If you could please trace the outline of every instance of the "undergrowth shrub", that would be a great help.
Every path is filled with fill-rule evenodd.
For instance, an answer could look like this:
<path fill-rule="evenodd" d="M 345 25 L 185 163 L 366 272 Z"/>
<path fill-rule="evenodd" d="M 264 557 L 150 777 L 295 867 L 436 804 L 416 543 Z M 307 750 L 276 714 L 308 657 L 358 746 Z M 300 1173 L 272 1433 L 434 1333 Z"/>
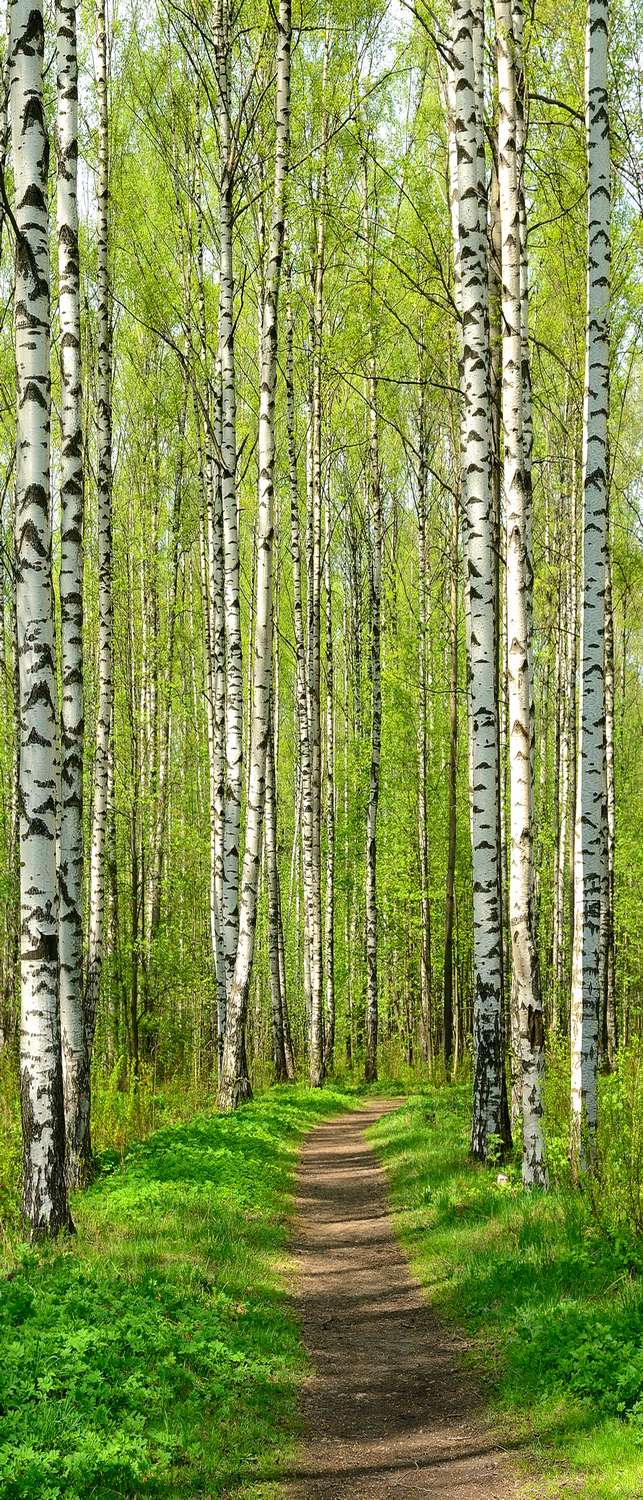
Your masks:
<path fill-rule="evenodd" d="M 0 1050 L 0 1265 L 4 1258 L 9 1237 L 19 1227 L 20 1213 L 20 1196 L 19 1189 L 22 1153 L 17 1060 L 11 1049 Z"/>
<path fill-rule="evenodd" d="M 568 1046 L 557 1040 L 548 1046 L 545 1086 L 545 1121 L 548 1163 L 552 1185 L 565 1193 L 570 1214 L 580 1199 L 594 1231 L 606 1240 L 622 1260 L 624 1269 L 634 1272 L 643 1269 L 643 1062 L 639 1043 L 631 1043 L 618 1053 L 614 1072 L 599 1075 L 598 1126 L 594 1169 L 583 1177 L 578 1188 L 572 1188 L 569 1160 L 570 1110 L 570 1059 Z"/>
<path fill-rule="evenodd" d="M 92 1144 L 97 1153 L 114 1152 L 124 1158 L 130 1145 L 135 1141 L 147 1139 L 155 1130 L 165 1125 L 187 1120 L 199 1109 L 207 1107 L 209 1100 L 207 1088 L 186 1082 L 181 1078 L 159 1082 L 153 1065 L 141 1063 L 137 1078 L 133 1066 L 120 1057 L 106 1076 L 95 1075 L 92 1082 Z"/>
<path fill-rule="evenodd" d="M 588 1177 L 584 1188 L 595 1224 L 612 1243 L 626 1254 L 632 1253 L 639 1269 L 643 1268 L 643 1061 L 639 1044 L 631 1044 L 618 1054 L 614 1072 L 601 1079 L 599 1093 L 599 1124 L 597 1158 L 594 1171 Z"/>
<path fill-rule="evenodd" d="M 100 1166 L 111 1166 L 116 1161 L 123 1162 L 135 1142 L 145 1140 L 159 1128 L 189 1120 L 197 1110 L 207 1109 L 213 1099 L 206 1086 L 179 1077 L 160 1082 L 152 1065 L 142 1064 L 137 1079 L 132 1065 L 120 1057 L 107 1075 L 95 1070 L 92 1080 L 92 1145 Z M 20 1232 L 21 1198 L 21 1134 L 18 1057 L 14 1050 L 0 1051 L 0 1265 L 11 1256 L 11 1248 Z"/>

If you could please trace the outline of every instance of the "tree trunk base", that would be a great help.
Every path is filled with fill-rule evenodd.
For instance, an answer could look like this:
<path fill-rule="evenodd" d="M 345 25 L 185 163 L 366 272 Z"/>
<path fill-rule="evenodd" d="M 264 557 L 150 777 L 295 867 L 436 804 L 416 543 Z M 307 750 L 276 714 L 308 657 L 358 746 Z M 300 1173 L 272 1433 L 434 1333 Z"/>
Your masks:
<path fill-rule="evenodd" d="M 83 1152 L 76 1154 L 68 1153 L 65 1165 L 65 1176 L 68 1191 L 82 1190 L 91 1184 L 96 1176 L 96 1165 L 90 1150 L 89 1154 Z"/>
<path fill-rule="evenodd" d="M 59 1234 L 64 1233 L 71 1235 L 76 1233 L 75 1225 L 68 1208 L 62 1216 L 52 1217 L 48 1225 L 39 1224 L 34 1226 L 30 1225 L 27 1219 L 23 1217 L 23 1234 L 25 1239 L 31 1247 L 57 1238 Z"/>
<path fill-rule="evenodd" d="M 252 1089 L 248 1075 L 244 1075 L 230 1079 L 224 1077 L 220 1080 L 217 1098 L 218 1110 L 223 1113 L 232 1112 L 237 1109 L 240 1105 L 251 1101 L 253 1097 Z"/>

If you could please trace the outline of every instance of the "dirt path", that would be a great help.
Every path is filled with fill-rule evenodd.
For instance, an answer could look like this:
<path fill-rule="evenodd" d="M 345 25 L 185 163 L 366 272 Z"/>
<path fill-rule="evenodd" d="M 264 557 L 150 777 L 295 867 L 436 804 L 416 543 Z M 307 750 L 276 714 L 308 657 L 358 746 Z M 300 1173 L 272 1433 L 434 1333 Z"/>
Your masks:
<path fill-rule="evenodd" d="M 458 1497 L 462 1500 L 507 1500 L 516 1494 L 516 1486 L 478 1412 L 474 1383 L 461 1369 L 462 1342 L 443 1330 L 424 1298 L 394 1237 L 387 1207 L 384 1175 L 364 1137 L 364 1130 L 397 1101 L 377 1101 L 358 1114 L 341 1117 L 317 1127 L 304 1143 L 299 1176 L 295 1242 L 295 1295 L 313 1371 L 304 1388 L 302 1406 L 304 1435 L 297 1463 L 291 1468 L 283 1494 L 296 1500 L 381 1500 L 385 1497 Z"/>

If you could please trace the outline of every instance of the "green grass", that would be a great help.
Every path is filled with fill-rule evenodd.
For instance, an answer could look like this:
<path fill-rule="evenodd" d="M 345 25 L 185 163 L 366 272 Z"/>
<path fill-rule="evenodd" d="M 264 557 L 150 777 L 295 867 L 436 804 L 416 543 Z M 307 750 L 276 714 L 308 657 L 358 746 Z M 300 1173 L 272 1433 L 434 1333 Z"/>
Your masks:
<path fill-rule="evenodd" d="M 14 1249 L 14 1270 L 0 1285 L 0 1497 L 9 1500 L 78 1500 L 82 1497 L 148 1496 L 174 1500 L 272 1494 L 269 1475 L 276 1475 L 293 1439 L 297 1390 L 305 1366 L 296 1323 L 283 1292 L 282 1262 L 298 1146 L 303 1132 L 322 1117 L 352 1104 L 346 1093 L 290 1088 L 266 1092 L 231 1118 L 206 1113 L 185 1124 L 157 1131 L 148 1141 L 104 1158 L 102 1175 L 72 1206 L 78 1235 L 52 1248 Z"/>
<path fill-rule="evenodd" d="M 524 1194 L 515 1165 L 508 1168 L 509 1185 L 497 1185 L 497 1171 L 471 1165 L 467 1159 L 469 1088 L 433 1088 L 411 1098 L 402 1110 L 380 1120 L 369 1133 L 389 1176 L 397 1228 L 418 1277 L 439 1313 L 471 1335 L 471 1356 L 492 1385 L 494 1414 L 508 1443 L 531 1476 L 526 1490 L 538 1498 L 573 1495 L 580 1500 L 637 1500 L 643 1492 L 643 1303 L 640 1244 L 619 1225 L 618 1233 L 605 1234 L 588 1200 L 561 1183 L 549 1196 Z"/>
<path fill-rule="evenodd" d="M 103 1084 L 96 1095 L 96 1139 L 103 1147 L 101 1176 L 72 1206 L 78 1234 L 56 1246 L 25 1249 L 16 1236 L 19 1133 L 16 1102 L 6 1090 L 0 1135 L 9 1148 L 0 1187 L 5 1206 L 4 1260 L 11 1277 L 0 1280 L 0 1500 L 110 1500 L 127 1495 L 173 1500 L 271 1496 L 295 1438 L 297 1392 L 306 1366 L 295 1319 L 284 1294 L 283 1259 L 297 1153 L 302 1133 L 327 1114 L 356 1105 L 356 1093 L 400 1095 L 411 1085 L 406 1071 L 368 1091 L 343 1078 L 322 1093 L 300 1088 L 269 1090 L 231 1118 L 208 1113 L 183 1121 L 193 1101 L 152 1087 L 128 1092 Z M 643 1308 L 640 1246 L 631 1225 L 641 1223 L 640 1070 L 625 1058 L 620 1074 L 602 1083 L 603 1154 L 594 1197 L 572 1193 L 566 1180 L 566 1063 L 553 1060 L 548 1083 L 549 1150 L 556 1188 L 548 1197 L 524 1195 L 513 1163 L 506 1186 L 467 1160 L 469 1087 L 429 1087 L 373 1127 L 372 1137 L 390 1177 L 398 1229 L 421 1281 L 440 1312 L 471 1334 L 471 1355 L 494 1390 L 494 1411 L 508 1446 L 528 1468 L 527 1490 L 536 1500 L 573 1495 L 582 1500 L 635 1500 L 643 1491 Z M 149 1132 L 156 1120 L 165 1126 L 134 1145 L 133 1131 Z"/>

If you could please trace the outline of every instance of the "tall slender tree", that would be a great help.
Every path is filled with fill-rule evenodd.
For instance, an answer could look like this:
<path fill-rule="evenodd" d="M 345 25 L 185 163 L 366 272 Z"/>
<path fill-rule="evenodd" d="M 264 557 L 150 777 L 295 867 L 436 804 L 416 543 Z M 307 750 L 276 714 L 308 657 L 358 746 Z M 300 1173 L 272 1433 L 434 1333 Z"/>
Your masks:
<path fill-rule="evenodd" d="M 482 55 L 484 16 L 482 0 L 453 0 L 451 49 L 454 74 L 455 138 L 457 157 L 459 303 L 463 333 L 461 369 L 462 406 L 461 475 L 466 582 L 469 610 L 470 786 L 474 907 L 474 1080 L 472 1154 L 483 1160 L 498 1141 L 506 1144 L 510 1138 L 503 1056 L 502 1003 L 502 927 L 499 894 L 500 837 L 497 792 L 498 764 L 498 717 L 496 708 L 495 629 L 495 566 L 492 530 L 491 439 L 484 125 L 476 62 Z"/>
<path fill-rule="evenodd" d="M 379 1001 L 378 986 L 377 836 L 382 724 L 381 649 L 382 529 L 381 483 L 377 407 L 377 382 L 375 353 L 369 355 L 368 390 L 369 452 L 369 505 L 370 549 L 369 568 L 371 721 L 369 787 L 366 826 L 366 897 L 365 901 L 367 978 L 365 1079 L 368 1083 L 377 1079 Z"/>
<path fill-rule="evenodd" d="M 334 659 L 331 545 L 332 540 L 331 481 L 328 473 L 324 503 L 325 521 L 324 580 L 326 639 L 326 736 L 325 749 L 326 771 L 326 872 L 324 950 L 326 1012 L 324 1059 L 324 1071 L 332 1067 L 334 1054 L 335 1036 L 335 799 Z"/>
<path fill-rule="evenodd" d="M 91 1056 L 102 970 L 105 916 L 105 857 L 108 815 L 109 762 L 112 751 L 111 738 L 113 682 L 112 501 L 112 303 L 110 273 L 110 219 L 108 61 L 105 0 L 98 0 L 95 50 L 98 109 L 97 238 L 98 330 L 98 395 L 97 418 L 98 459 L 98 564 L 99 586 L 98 663 L 98 691 L 90 859 L 89 900 L 89 921 L 85 1007 L 86 1042 Z M 87 1142 L 82 1151 L 86 1162 L 90 1156 L 90 1148 Z"/>
<path fill-rule="evenodd" d="M 307 689 L 310 767 L 310 883 L 309 908 L 310 1025 L 309 1052 L 311 1085 L 318 1087 L 324 1082 L 323 948 L 322 919 L 322 727 L 321 699 L 322 605 L 322 365 L 324 326 L 324 298 L 326 227 L 326 194 L 328 143 L 328 119 L 325 101 L 328 65 L 328 33 L 326 29 L 322 70 L 322 138 L 315 240 L 312 268 L 313 299 L 310 318 L 311 374 L 309 436 L 309 462 L 308 573 L 307 586 L 308 618 Z"/>
<path fill-rule="evenodd" d="M 10 43 L 10 99 L 15 195 L 16 254 L 14 327 L 17 388 L 15 574 L 20 720 L 19 762 L 21 947 L 20 952 L 21 1014 L 20 1079 L 23 1138 L 23 1218 L 31 1238 L 53 1234 L 70 1225 L 64 1169 L 64 1126 L 59 998 L 59 946 L 56 856 L 56 810 L 57 709 L 50 520 L 50 290 L 48 228 L 48 177 L 49 145 L 43 103 L 44 22 L 41 0 L 12 0 Z"/>
<path fill-rule="evenodd" d="M 364 187 L 363 215 L 368 305 L 368 334 L 367 397 L 368 419 L 368 482 L 370 673 L 371 707 L 369 785 L 366 816 L 365 887 L 366 962 L 367 968 L 365 1074 L 366 1083 L 377 1080 L 379 1009 L 378 976 L 377 841 L 382 725 L 381 648 L 381 613 L 383 526 L 378 408 L 377 366 L 374 297 L 374 216 L 369 194 L 368 156 L 365 149 L 363 161 Z"/>
<path fill-rule="evenodd" d="M 235 287 L 233 241 L 233 200 L 236 160 L 236 143 L 233 129 L 230 81 L 231 59 L 231 32 L 228 0 L 216 0 L 214 34 L 216 63 L 217 105 L 220 163 L 219 200 L 219 244 L 220 266 L 218 346 L 221 375 L 221 433 L 220 448 L 225 624 L 225 752 L 226 764 L 223 865 L 222 926 L 227 992 L 232 982 L 239 938 L 239 861 L 243 772 L 243 682 L 241 620 L 239 582 L 239 544 L 237 474 L 235 331 Z"/>
<path fill-rule="evenodd" d="M 603 818 L 605 742 L 605 600 L 607 567 L 609 363 L 610 252 L 610 151 L 607 82 L 608 0 L 589 0 L 586 33 L 585 92 L 588 194 L 586 343 L 583 448 L 582 590 L 578 746 L 578 774 L 574 863 L 574 932 L 571 1007 L 571 1154 L 576 1172 L 588 1167 L 594 1152 L 597 1121 L 597 1075 L 600 1003 L 599 955 L 602 861 L 604 857 Z"/>
<path fill-rule="evenodd" d="M 57 194 L 61 392 L 61 498 L 60 627 L 62 696 L 61 711 L 61 794 L 59 840 L 59 880 L 60 1004 L 65 1112 L 67 1181 L 70 1187 L 78 1186 L 89 1166 L 89 1058 L 84 1018 L 83 929 L 83 750 L 84 728 L 83 676 L 83 513 L 84 491 L 78 201 L 77 196 L 78 119 L 77 0 L 59 0 L 56 9 L 57 41 Z"/>
<path fill-rule="evenodd" d="M 432 1021 L 431 906 L 429 889 L 428 728 L 428 601 L 427 532 L 428 517 L 427 418 L 426 414 L 427 392 L 423 368 L 420 362 L 420 378 L 422 382 L 418 419 L 418 644 L 419 676 L 418 753 L 418 838 L 421 890 L 420 1020 L 420 1035 L 422 1054 L 429 1067 L 433 1061 Z M 452 1037 L 446 1007 L 443 1027 L 445 1058 L 451 1056 Z"/>
<path fill-rule="evenodd" d="M 276 96 L 275 107 L 276 134 L 274 189 L 260 339 L 260 400 L 258 454 L 259 484 L 258 540 L 251 755 L 242 884 L 239 941 L 232 984 L 229 991 L 222 1065 L 218 1096 L 221 1109 L 231 1109 L 252 1094 L 245 1064 L 244 1031 L 254 946 L 266 778 L 266 759 L 271 728 L 270 707 L 272 668 L 272 572 L 275 447 L 275 397 L 277 370 L 278 308 L 283 251 L 290 138 L 290 84 L 291 0 L 280 0 L 277 24 Z"/>
<path fill-rule="evenodd" d="M 500 216 L 502 283 L 502 419 L 504 439 L 503 473 L 506 510 L 507 663 L 508 681 L 510 788 L 510 877 L 509 906 L 512 966 L 512 1010 L 516 1015 L 520 1050 L 519 1069 L 523 1135 L 522 1177 L 526 1186 L 547 1186 L 542 1121 L 542 1076 L 544 1065 L 544 1034 L 535 931 L 533 842 L 532 667 L 533 569 L 531 557 L 531 489 L 527 477 L 523 384 L 525 365 L 522 330 L 528 300 L 521 287 L 521 249 L 517 105 L 517 41 L 514 30 L 511 0 L 495 0 L 499 111 L 498 134 L 498 177 Z"/>

